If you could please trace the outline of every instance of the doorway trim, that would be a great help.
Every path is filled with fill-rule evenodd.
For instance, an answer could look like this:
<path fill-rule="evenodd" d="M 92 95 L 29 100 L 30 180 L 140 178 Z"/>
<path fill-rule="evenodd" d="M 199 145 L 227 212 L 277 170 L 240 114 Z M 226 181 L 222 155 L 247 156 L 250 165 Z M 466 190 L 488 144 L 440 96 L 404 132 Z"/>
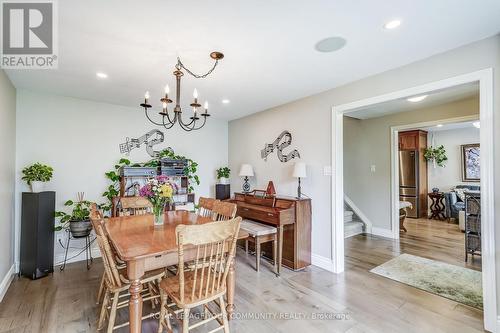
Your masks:
<path fill-rule="evenodd" d="M 481 210 L 482 218 L 482 268 L 484 319 L 485 329 L 492 332 L 497 332 L 497 303 L 495 257 L 494 202 L 494 176 L 493 161 L 494 157 L 493 122 L 493 68 L 489 68 L 417 86 L 332 107 L 332 125 L 331 162 L 334 175 L 331 180 L 332 193 L 331 212 L 332 220 L 331 237 L 332 265 L 334 273 L 340 273 L 344 271 L 344 227 L 343 223 L 344 207 L 343 160 L 343 114 L 353 110 L 371 105 L 409 97 L 473 82 L 479 82 L 480 96 L 480 120 L 481 124 L 480 139 L 482 153 L 481 160 L 481 198 L 482 206 Z M 391 187 L 391 199 L 393 202 L 395 197 L 394 189 Z M 395 167 L 392 162 L 391 167 Z"/>

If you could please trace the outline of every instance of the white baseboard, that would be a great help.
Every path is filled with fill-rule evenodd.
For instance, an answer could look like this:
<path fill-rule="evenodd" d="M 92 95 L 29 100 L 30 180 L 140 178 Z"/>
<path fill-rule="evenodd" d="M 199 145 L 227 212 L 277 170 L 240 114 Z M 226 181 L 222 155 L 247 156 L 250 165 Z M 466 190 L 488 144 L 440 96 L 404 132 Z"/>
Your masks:
<path fill-rule="evenodd" d="M 86 260 L 86 255 L 84 250 L 81 254 L 78 253 L 82 251 L 82 249 L 73 249 L 69 251 L 68 252 L 67 257 L 68 259 L 66 263 L 71 263 L 75 262 L 84 261 Z M 61 265 L 64 260 L 65 253 L 63 252 L 59 253 L 54 256 L 54 267 L 59 266 Z M 92 249 L 92 256 L 93 258 L 97 258 L 101 257 L 100 251 L 99 251 L 98 247 L 93 246 Z"/>
<path fill-rule="evenodd" d="M 311 261 L 312 265 L 316 266 L 331 272 L 334 272 L 334 268 L 333 261 L 329 258 L 325 257 L 312 253 L 311 256 Z"/>
<path fill-rule="evenodd" d="M 392 230 L 388 229 L 381 228 L 377 227 L 372 227 L 372 231 L 371 234 L 378 236 L 389 238 L 393 239 L 393 235 Z"/>
<path fill-rule="evenodd" d="M 12 264 L 11 268 L 9 270 L 2 280 L 0 284 L 0 302 L 2 301 L 13 279 L 15 272 L 15 264 Z"/>

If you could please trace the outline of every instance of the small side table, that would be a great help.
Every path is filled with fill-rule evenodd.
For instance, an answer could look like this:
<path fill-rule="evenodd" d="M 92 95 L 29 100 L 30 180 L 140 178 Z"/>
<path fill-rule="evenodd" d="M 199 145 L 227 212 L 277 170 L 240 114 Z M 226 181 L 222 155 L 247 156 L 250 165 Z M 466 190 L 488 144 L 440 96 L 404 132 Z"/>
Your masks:
<path fill-rule="evenodd" d="M 445 220 L 446 218 L 444 213 L 445 211 L 445 206 L 443 202 L 444 198 L 444 193 L 442 192 L 430 192 L 432 193 L 428 193 L 428 196 L 432 201 L 430 208 L 431 210 L 431 215 L 428 219 Z"/>

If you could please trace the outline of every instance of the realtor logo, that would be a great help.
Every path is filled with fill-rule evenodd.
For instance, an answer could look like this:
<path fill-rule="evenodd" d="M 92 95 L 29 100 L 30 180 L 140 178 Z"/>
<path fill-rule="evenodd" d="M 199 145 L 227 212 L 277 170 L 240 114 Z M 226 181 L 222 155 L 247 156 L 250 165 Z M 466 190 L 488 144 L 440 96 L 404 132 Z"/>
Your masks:
<path fill-rule="evenodd" d="M 56 4 L 52 1 L 25 2 L 12 0 L 3 0 L 1 4 L 2 31 L 1 35 L 2 41 L 2 46 L 1 67 L 13 69 L 48 69 L 57 68 L 57 42 L 56 19 Z"/>

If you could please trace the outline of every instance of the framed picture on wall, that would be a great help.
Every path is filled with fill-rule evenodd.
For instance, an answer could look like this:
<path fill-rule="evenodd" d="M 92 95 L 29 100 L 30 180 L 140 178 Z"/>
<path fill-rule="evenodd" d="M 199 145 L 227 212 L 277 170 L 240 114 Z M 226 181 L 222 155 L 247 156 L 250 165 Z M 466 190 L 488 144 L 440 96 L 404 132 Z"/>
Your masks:
<path fill-rule="evenodd" d="M 474 144 L 461 145 L 462 157 L 462 181 L 467 182 L 480 182 L 480 144 L 478 143 Z"/>

